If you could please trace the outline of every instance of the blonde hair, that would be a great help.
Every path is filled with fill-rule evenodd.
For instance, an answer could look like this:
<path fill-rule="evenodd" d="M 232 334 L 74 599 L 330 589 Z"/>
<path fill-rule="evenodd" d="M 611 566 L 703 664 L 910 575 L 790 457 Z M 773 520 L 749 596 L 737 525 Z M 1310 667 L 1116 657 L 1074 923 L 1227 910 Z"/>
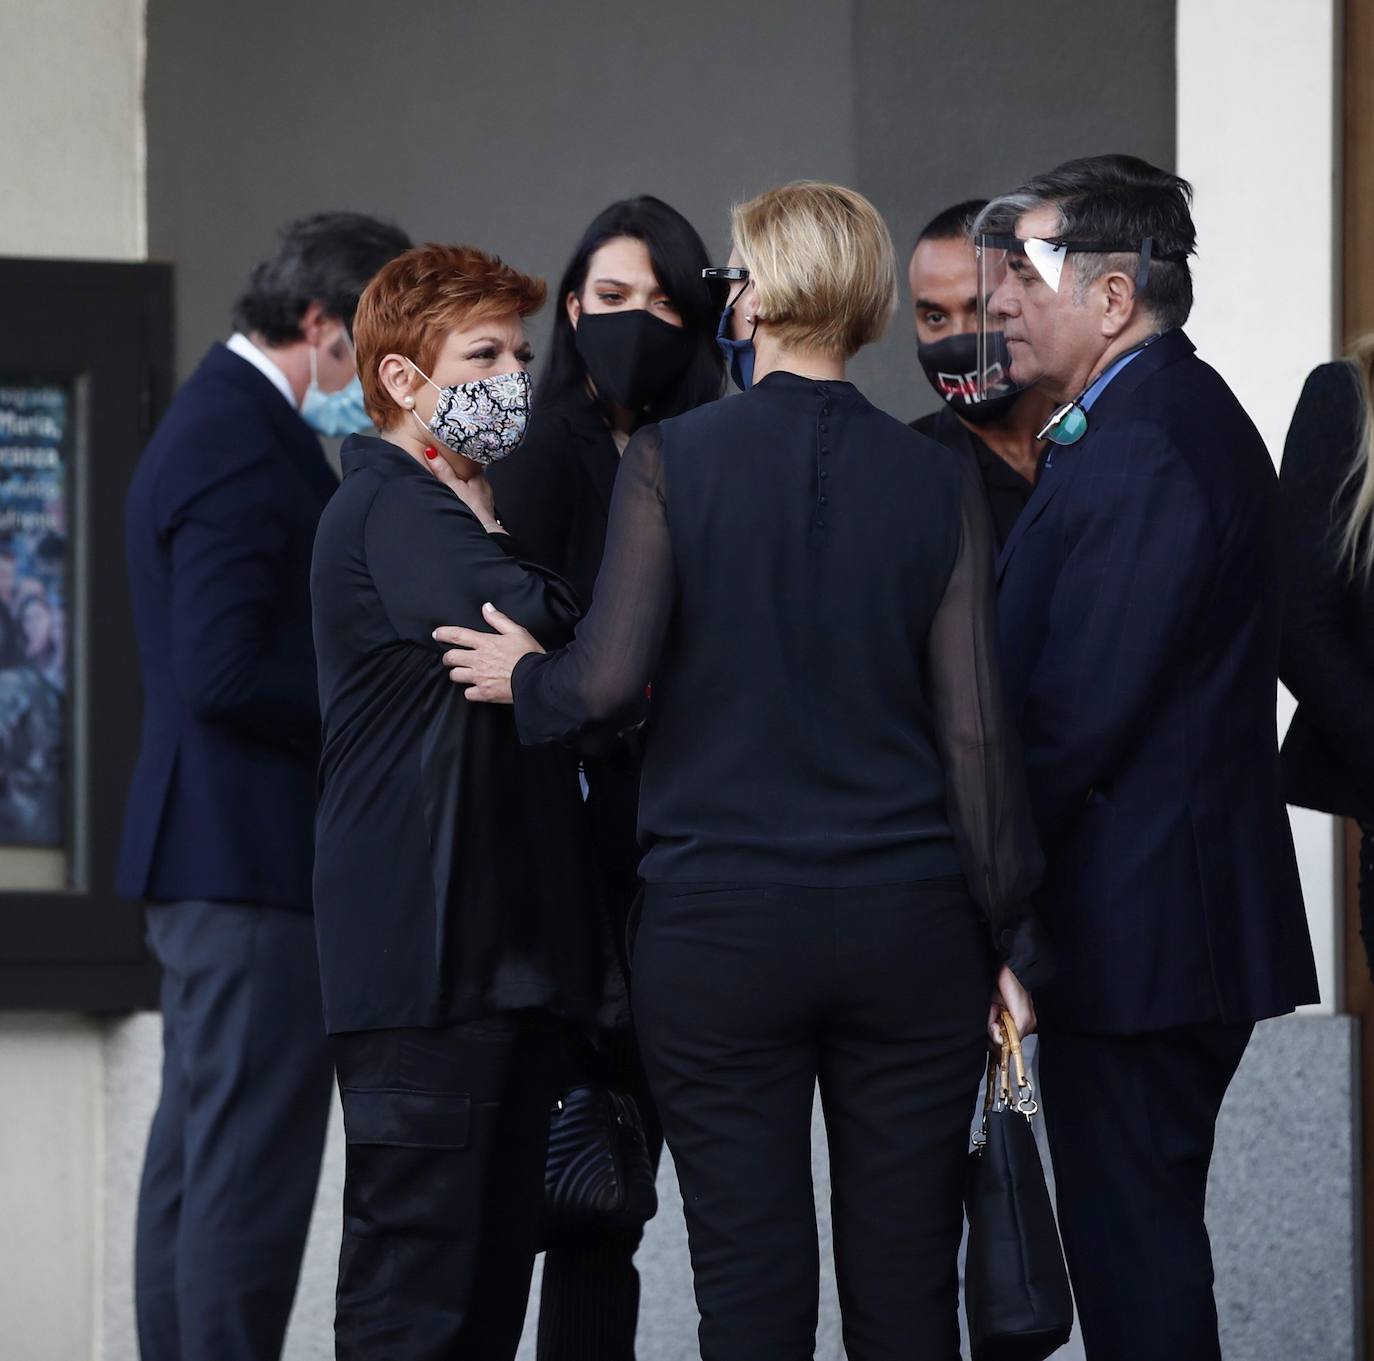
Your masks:
<path fill-rule="evenodd" d="M 846 358 L 881 336 L 897 306 L 897 266 L 893 243 L 883 218 L 865 197 L 840 185 L 800 180 L 771 190 L 732 208 L 732 238 L 758 292 L 760 319 L 769 324 L 784 349 L 811 348 Z"/>
<path fill-rule="evenodd" d="M 1367 583 L 1374 577 L 1374 331 L 1357 339 L 1352 346 L 1348 358 L 1356 370 L 1361 393 L 1363 414 L 1359 429 L 1355 456 L 1342 488 L 1353 493 L 1351 508 L 1340 535 L 1340 559 L 1347 567 L 1352 578 L 1359 577 Z"/>

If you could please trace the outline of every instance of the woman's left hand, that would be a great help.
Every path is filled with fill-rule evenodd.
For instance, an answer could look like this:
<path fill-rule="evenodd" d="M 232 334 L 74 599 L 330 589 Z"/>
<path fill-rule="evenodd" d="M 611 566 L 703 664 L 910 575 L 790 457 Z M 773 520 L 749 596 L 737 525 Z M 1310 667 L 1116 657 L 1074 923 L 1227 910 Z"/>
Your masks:
<path fill-rule="evenodd" d="M 545 651 L 528 631 L 488 603 L 483 606 L 483 618 L 497 632 L 488 633 L 455 626 L 437 628 L 432 635 L 436 641 L 449 645 L 442 659 L 453 683 L 466 686 L 465 697 L 470 701 L 512 704 L 511 677 L 515 666 L 524 656 Z"/>

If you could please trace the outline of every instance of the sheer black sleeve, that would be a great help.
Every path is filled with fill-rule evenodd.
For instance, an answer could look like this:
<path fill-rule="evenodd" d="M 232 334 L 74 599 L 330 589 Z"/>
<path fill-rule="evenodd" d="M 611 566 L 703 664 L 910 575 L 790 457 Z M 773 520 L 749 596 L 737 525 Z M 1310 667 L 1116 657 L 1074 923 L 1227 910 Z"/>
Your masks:
<path fill-rule="evenodd" d="M 511 679 L 517 726 L 523 743 L 569 742 L 593 730 L 628 726 L 644 716 L 647 687 L 661 652 L 673 609 L 676 586 L 663 491 L 662 439 L 657 424 L 638 430 L 625 449 L 615 483 L 603 559 L 594 590 L 592 607 L 577 629 L 574 641 L 558 652 L 525 656 Z"/>
<path fill-rule="evenodd" d="M 1043 981 L 1049 970 L 1049 952 L 1029 902 L 1040 881 L 1043 865 L 1028 795 L 1020 745 L 1006 714 L 998 660 L 992 525 L 973 461 L 960 459 L 963 476 L 960 550 L 927 639 L 926 680 L 946 777 L 949 815 L 971 894 L 988 919 L 998 953 L 1026 987 Z"/>

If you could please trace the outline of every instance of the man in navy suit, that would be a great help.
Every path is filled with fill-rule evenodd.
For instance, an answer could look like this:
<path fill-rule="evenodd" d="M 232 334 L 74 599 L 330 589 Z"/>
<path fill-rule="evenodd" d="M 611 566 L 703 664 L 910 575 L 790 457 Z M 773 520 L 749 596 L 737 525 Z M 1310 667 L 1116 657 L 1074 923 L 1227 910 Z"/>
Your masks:
<path fill-rule="evenodd" d="M 176 395 L 137 467 L 126 501 L 126 544 L 145 694 L 142 744 L 128 799 L 118 890 L 148 902 L 149 942 L 161 964 L 164 1061 L 160 1102 L 151 1128 L 140 1193 L 134 1273 L 142 1361 L 266 1361 L 280 1354 L 318 1178 L 332 1082 L 310 905 L 319 715 L 308 580 L 316 522 L 337 484 L 316 433 L 343 434 L 366 426 L 348 329 L 360 293 L 376 270 L 411 244 L 397 228 L 359 214 L 327 212 L 286 227 L 276 257 L 257 266 L 236 309 L 233 338 L 213 347 Z"/>
<path fill-rule="evenodd" d="M 1036 489 L 999 558 L 1003 661 L 1047 863 L 1042 905 L 1059 957 L 1055 982 L 1037 991 L 1041 1074 L 1063 1235 L 1088 1356 L 1095 1361 L 1212 1361 L 1220 1356 L 1204 1202 L 1217 1112 L 1256 1022 L 1317 999 L 1315 972 L 1279 774 L 1275 721 L 1279 627 L 1276 478 L 1262 439 L 1222 379 L 1197 357 L 1182 329 L 1193 302 L 1188 262 L 1195 241 L 1187 183 L 1130 156 L 1102 156 L 1068 163 L 992 203 L 978 219 L 990 355 L 1002 332 L 1014 381 L 1065 403 L 1047 429 L 1051 443 Z"/>

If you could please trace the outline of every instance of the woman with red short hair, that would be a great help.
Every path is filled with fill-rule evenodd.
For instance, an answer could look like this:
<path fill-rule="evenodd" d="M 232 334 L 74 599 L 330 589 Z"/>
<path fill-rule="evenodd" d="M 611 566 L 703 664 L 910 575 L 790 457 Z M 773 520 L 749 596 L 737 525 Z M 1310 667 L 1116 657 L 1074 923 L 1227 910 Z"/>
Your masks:
<path fill-rule="evenodd" d="M 519 617 L 550 647 L 568 641 L 578 614 L 573 594 L 560 578 L 525 559 L 495 518 L 484 469 L 516 448 L 523 434 L 529 389 L 523 319 L 544 301 L 544 285 L 474 248 L 425 245 L 384 267 L 360 299 L 353 330 L 366 405 L 381 437 L 350 436 L 342 448 L 344 482 L 320 520 L 311 586 L 324 734 L 314 889 L 326 1020 L 338 1073 L 347 1143 L 336 1337 L 339 1358 L 511 1358 L 518 1347 L 535 1248 L 557 1062 L 570 1028 L 602 1020 L 605 969 L 576 783 L 557 753 L 521 750 L 510 712 L 471 704 L 446 680 L 431 631 L 457 616 L 478 627 L 486 600 Z"/>

